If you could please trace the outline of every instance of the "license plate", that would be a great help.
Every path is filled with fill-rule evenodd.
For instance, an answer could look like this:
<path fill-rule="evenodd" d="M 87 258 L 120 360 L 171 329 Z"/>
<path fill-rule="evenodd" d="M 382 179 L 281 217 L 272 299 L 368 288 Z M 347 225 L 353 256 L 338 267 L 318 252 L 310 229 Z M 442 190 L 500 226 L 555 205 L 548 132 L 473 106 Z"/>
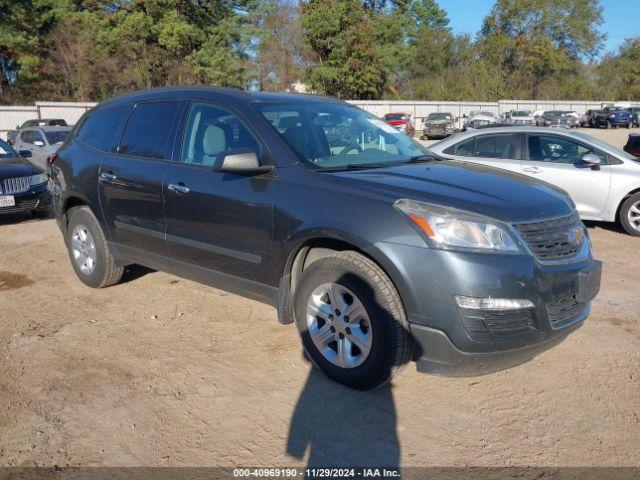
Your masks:
<path fill-rule="evenodd" d="M 14 196 L 0 196 L 0 207 L 11 207 L 15 206 L 15 201 Z"/>
<path fill-rule="evenodd" d="M 594 261 L 594 265 L 587 270 L 580 272 L 578 278 L 578 292 L 575 299 L 580 303 L 588 303 L 596 296 L 600 288 L 602 263 L 598 261 Z"/>

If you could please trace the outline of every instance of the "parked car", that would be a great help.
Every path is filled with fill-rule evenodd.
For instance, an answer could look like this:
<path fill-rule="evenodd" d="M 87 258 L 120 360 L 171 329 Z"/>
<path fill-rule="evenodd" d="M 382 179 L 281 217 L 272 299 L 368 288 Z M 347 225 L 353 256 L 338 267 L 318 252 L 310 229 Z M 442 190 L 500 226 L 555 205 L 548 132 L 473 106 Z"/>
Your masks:
<path fill-rule="evenodd" d="M 631 115 L 632 125 L 634 127 L 640 127 L 640 107 L 636 106 L 632 107 L 629 107 L 628 110 Z"/>
<path fill-rule="evenodd" d="M 621 107 L 608 107 L 603 110 L 603 114 L 606 118 L 606 124 L 604 125 L 607 128 L 615 127 L 616 128 L 620 127 L 631 128 L 632 124 L 632 117 L 628 109 Z"/>
<path fill-rule="evenodd" d="M 446 137 L 455 133 L 455 129 L 454 118 L 452 114 L 448 112 L 432 112 L 425 118 L 424 123 L 423 135 L 428 139 L 435 137 Z"/>
<path fill-rule="evenodd" d="M 21 129 L 15 143 L 16 150 L 30 152 L 29 159 L 31 162 L 45 170 L 47 169 L 49 157 L 59 149 L 71 130 L 71 127 L 47 126 L 49 127 L 37 127 Z"/>
<path fill-rule="evenodd" d="M 606 127 L 608 124 L 608 117 L 606 113 L 602 110 L 587 110 L 588 120 L 588 126 L 592 128 Z"/>
<path fill-rule="evenodd" d="M 624 151 L 636 157 L 640 157 L 640 134 L 633 133 L 629 134 L 627 142 L 623 148 Z"/>
<path fill-rule="evenodd" d="M 535 119 L 532 115 L 530 111 L 511 111 L 508 117 L 508 123 L 516 125 L 535 125 Z"/>
<path fill-rule="evenodd" d="M 20 129 L 26 128 L 48 126 L 68 126 L 67 122 L 63 119 L 33 119 L 25 121 L 22 125 L 16 126 L 16 130 L 10 130 L 7 134 L 8 143 L 13 144 L 17 136 Z"/>
<path fill-rule="evenodd" d="M 446 158 L 482 164 L 507 170 L 542 180 L 562 189 L 570 194 L 582 219 L 612 222 L 619 221 L 628 233 L 640 237 L 640 163 L 631 155 L 608 144 L 582 133 L 559 129 L 553 131 L 538 127 L 512 127 L 471 132 L 448 139 L 430 147 L 433 152 Z"/>
<path fill-rule="evenodd" d="M 23 158 L 6 142 L 0 140 L 0 215 L 30 212 L 37 216 L 46 215 L 50 212 L 51 198 L 48 188 L 48 178 L 46 173 Z"/>
<path fill-rule="evenodd" d="M 404 113 L 389 113 L 384 115 L 383 119 L 385 122 L 412 137 L 415 135 L 415 127 L 411 115 Z"/>
<path fill-rule="evenodd" d="M 139 264 L 170 272 L 273 304 L 282 323 L 296 323 L 307 354 L 331 379 L 362 390 L 384 384 L 408 361 L 415 360 L 420 371 L 463 375 L 483 373 L 522 362 L 562 340 L 585 320 L 600 283 L 600 263 L 592 258 L 587 233 L 566 193 L 534 179 L 483 166 L 441 160 L 409 137 L 357 107 L 327 97 L 243 91 L 205 87 L 184 87 L 140 92 L 105 101 L 84 116 L 51 165 L 55 212 L 76 275 L 89 287 L 104 287 L 118 283 L 127 264 Z"/>
<path fill-rule="evenodd" d="M 487 111 L 471 111 L 464 125 L 463 130 L 464 131 L 498 123 L 498 119 L 494 113 Z"/>
<path fill-rule="evenodd" d="M 543 115 L 537 118 L 536 124 L 539 126 L 566 128 L 577 128 L 579 125 L 579 119 L 574 115 L 567 111 L 557 110 L 551 110 L 549 111 L 545 111 Z"/>

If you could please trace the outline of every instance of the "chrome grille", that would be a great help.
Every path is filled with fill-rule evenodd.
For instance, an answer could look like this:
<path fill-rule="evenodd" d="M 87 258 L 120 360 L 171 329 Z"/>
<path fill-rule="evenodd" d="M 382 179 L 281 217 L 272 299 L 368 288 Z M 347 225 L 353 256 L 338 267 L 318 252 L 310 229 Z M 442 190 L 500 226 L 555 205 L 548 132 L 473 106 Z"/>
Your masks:
<path fill-rule="evenodd" d="M 30 177 L 19 177 L 15 178 L 11 178 L 5 179 L 2 183 L 2 188 L 0 192 L 1 194 L 8 195 L 16 194 L 28 191 L 30 187 Z"/>
<path fill-rule="evenodd" d="M 527 244 L 529 248 L 539 261 L 546 262 L 554 262 L 566 260 L 570 260 L 578 254 L 586 238 L 586 233 L 583 225 L 577 213 L 574 213 L 568 216 L 540 222 L 521 224 L 514 225 L 521 237 Z M 582 241 L 578 242 L 573 238 L 571 234 L 576 232 L 578 227 L 583 234 Z"/>
<path fill-rule="evenodd" d="M 16 213 L 25 212 L 33 210 L 39 206 L 39 200 L 29 200 L 17 203 L 15 206 L 9 207 L 0 207 L 0 214 L 9 214 Z"/>

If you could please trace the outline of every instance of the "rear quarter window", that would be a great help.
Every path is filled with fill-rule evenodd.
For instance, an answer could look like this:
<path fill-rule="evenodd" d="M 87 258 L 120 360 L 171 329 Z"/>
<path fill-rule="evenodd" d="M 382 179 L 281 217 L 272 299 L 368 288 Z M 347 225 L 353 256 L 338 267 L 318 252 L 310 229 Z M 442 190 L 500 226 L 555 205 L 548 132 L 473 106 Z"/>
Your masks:
<path fill-rule="evenodd" d="M 75 135 L 77 139 L 99 150 L 109 152 L 114 151 L 118 140 L 117 135 L 130 107 L 129 105 L 120 105 L 120 106 L 100 108 L 88 113 L 86 118 L 82 123 Z"/>
<path fill-rule="evenodd" d="M 468 156 L 470 157 L 474 155 L 475 143 L 475 137 L 456 144 L 449 147 L 443 151 L 446 155 L 447 154 L 459 156 Z"/>

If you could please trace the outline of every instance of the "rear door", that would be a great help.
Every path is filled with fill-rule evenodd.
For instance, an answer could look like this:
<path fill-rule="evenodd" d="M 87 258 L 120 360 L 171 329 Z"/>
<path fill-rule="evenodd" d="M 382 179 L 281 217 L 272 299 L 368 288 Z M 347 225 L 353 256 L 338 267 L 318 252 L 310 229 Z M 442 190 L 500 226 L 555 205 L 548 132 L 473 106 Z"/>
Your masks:
<path fill-rule="evenodd" d="M 134 105 L 125 124 L 119 144 L 115 152 L 108 152 L 103 155 L 98 177 L 100 202 L 105 222 L 111 234 L 112 240 L 126 246 L 148 253 L 166 255 L 165 222 L 162 185 L 175 135 L 180 110 L 183 106 L 183 102 L 171 101 L 139 102 Z"/>
<path fill-rule="evenodd" d="M 273 212 L 275 189 L 275 174 L 269 173 L 253 176 L 213 171 L 212 167 L 219 154 L 241 149 L 254 151 L 265 160 L 265 148 L 244 121 L 229 108 L 215 103 L 194 102 L 187 113 L 179 157 L 168 167 L 164 184 L 165 203 L 167 222 L 167 243 L 171 256 L 178 261 L 223 273 L 233 287 L 236 278 L 248 279 L 266 285 L 271 279 Z"/>
<path fill-rule="evenodd" d="M 527 134 L 525 158 L 523 162 L 523 174 L 548 182 L 567 191 L 575 203 L 580 215 L 585 218 L 596 218 L 604 211 L 610 188 L 610 167 L 607 163 L 607 154 L 587 145 L 565 136 L 545 134 Z M 595 167 L 583 163 L 581 159 L 586 154 L 593 154 L 601 159 L 601 164 Z"/>
<path fill-rule="evenodd" d="M 514 133 L 493 133 L 489 134 L 480 134 L 445 149 L 443 153 L 454 159 L 472 162 L 520 173 L 521 171 L 521 163 L 518 142 L 518 134 Z"/>

